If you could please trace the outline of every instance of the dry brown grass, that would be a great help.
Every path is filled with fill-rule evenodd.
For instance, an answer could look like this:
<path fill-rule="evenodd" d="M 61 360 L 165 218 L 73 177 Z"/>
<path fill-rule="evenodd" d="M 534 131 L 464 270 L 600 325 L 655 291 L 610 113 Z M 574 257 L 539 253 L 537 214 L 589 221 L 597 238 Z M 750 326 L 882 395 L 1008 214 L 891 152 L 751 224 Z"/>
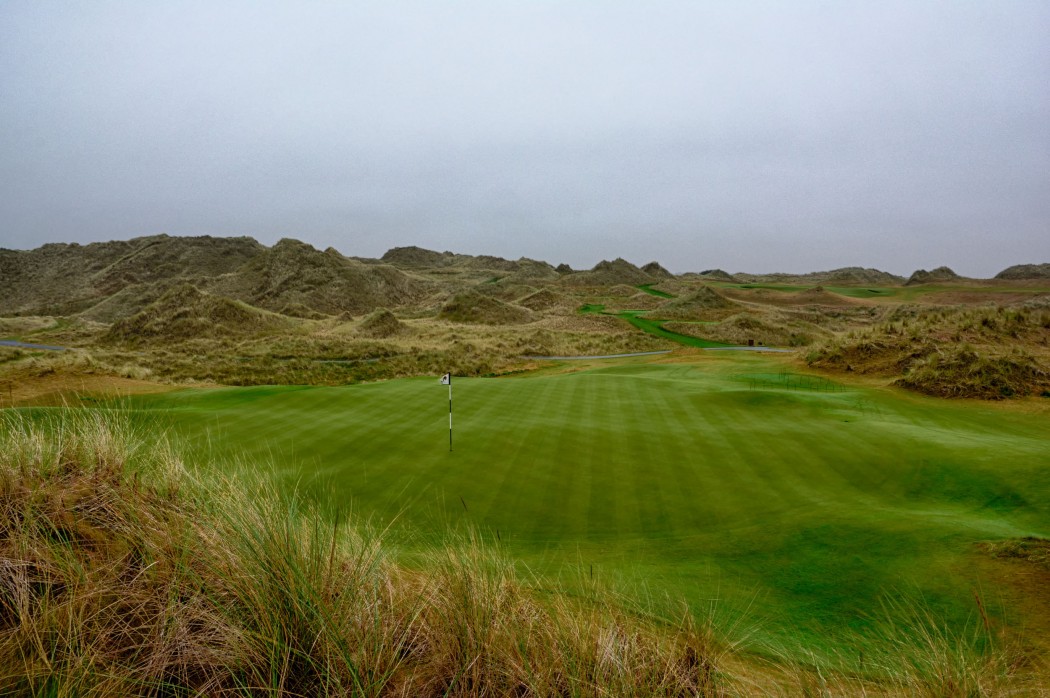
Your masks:
<path fill-rule="evenodd" d="M 898 376 L 901 385 L 927 394 L 946 397 L 970 397 L 990 399 L 1037 394 L 1050 388 L 1050 310 L 1042 308 L 990 306 L 976 307 L 899 306 L 889 311 L 880 324 L 860 330 L 852 330 L 825 342 L 807 355 L 807 364 L 821 368 L 873 374 Z"/>

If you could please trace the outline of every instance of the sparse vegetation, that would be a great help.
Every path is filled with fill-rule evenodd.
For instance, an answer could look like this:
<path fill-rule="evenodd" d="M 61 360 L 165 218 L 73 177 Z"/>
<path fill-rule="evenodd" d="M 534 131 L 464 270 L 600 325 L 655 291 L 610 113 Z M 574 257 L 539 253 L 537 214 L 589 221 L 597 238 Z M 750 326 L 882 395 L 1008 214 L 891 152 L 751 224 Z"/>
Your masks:
<path fill-rule="evenodd" d="M 1009 279 L 1013 280 L 1020 279 L 1050 279 L 1050 263 L 1044 263 L 1042 264 L 1023 264 L 1011 266 L 998 273 L 995 278 L 998 279 Z"/>
<path fill-rule="evenodd" d="M 1033 563 L 1050 572 L 1050 540 L 1033 536 L 1027 536 L 1022 538 L 1001 541 L 987 542 L 979 544 L 982 550 L 998 558 L 1022 560 Z"/>
<path fill-rule="evenodd" d="M 769 313 L 737 313 L 717 322 L 709 322 L 701 324 L 681 322 L 669 322 L 664 325 L 666 329 L 685 334 L 733 345 L 745 345 L 750 342 L 761 345 L 787 347 L 798 347 L 810 345 L 817 337 L 828 336 L 828 332 L 815 324 L 783 312 L 774 311 Z"/>
<path fill-rule="evenodd" d="M 407 330 L 407 326 L 398 320 L 392 312 L 383 308 L 375 311 L 362 320 L 357 331 L 364 336 L 376 338 L 388 338 L 402 333 Z"/>
<path fill-rule="evenodd" d="M 475 292 L 469 292 L 456 295 L 443 305 L 439 314 L 440 318 L 454 322 L 497 325 L 507 325 L 522 324 L 528 322 L 531 318 L 529 311 L 519 306 L 515 306 Z"/>
<path fill-rule="evenodd" d="M 290 330 L 296 325 L 289 317 L 252 307 L 244 303 L 219 296 L 203 293 L 193 286 L 186 284 L 172 289 L 137 314 L 113 324 L 103 337 L 104 341 L 132 345 L 154 342 L 178 342 L 189 338 L 198 339 L 262 336 Z"/>
<path fill-rule="evenodd" d="M 707 285 L 703 285 L 686 295 L 665 301 L 652 315 L 658 318 L 668 320 L 704 320 L 719 319 L 740 309 L 740 305 L 725 297 Z"/>
<path fill-rule="evenodd" d="M 853 331 L 827 341 L 807 355 L 809 365 L 840 370 L 900 376 L 898 384 L 924 393 L 946 397 L 969 397 L 991 399 L 1036 394 L 1050 384 L 1050 375 L 1046 367 L 1048 342 L 1050 338 L 1050 311 L 1039 308 L 980 307 L 976 308 L 902 306 L 891 311 L 881 323 L 865 330 Z"/>

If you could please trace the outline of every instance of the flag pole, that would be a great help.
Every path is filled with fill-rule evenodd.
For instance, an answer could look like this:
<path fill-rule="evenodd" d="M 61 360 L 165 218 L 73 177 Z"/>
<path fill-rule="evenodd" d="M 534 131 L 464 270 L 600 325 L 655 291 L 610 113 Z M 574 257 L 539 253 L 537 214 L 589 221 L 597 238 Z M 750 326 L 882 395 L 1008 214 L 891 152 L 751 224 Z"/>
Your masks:
<path fill-rule="evenodd" d="M 448 385 L 449 391 L 449 452 L 453 451 L 452 442 L 452 397 L 451 376 L 451 372 L 444 374 L 441 378 L 441 384 Z"/>

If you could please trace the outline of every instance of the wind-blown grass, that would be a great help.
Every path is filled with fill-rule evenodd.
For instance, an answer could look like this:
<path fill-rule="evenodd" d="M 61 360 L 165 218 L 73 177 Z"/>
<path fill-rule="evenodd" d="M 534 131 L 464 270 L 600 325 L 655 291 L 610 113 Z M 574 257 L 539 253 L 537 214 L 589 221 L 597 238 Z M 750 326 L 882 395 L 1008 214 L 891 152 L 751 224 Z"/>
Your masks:
<path fill-rule="evenodd" d="M 806 357 L 807 364 L 821 368 L 900 376 L 896 382 L 901 386 L 934 396 L 992 399 L 1038 394 L 1050 386 L 1050 373 L 1047 369 L 1047 347 L 1050 340 L 1050 312 L 1040 307 L 987 307 L 969 308 L 902 306 L 892 310 L 878 325 L 831 339 L 816 347 Z"/>

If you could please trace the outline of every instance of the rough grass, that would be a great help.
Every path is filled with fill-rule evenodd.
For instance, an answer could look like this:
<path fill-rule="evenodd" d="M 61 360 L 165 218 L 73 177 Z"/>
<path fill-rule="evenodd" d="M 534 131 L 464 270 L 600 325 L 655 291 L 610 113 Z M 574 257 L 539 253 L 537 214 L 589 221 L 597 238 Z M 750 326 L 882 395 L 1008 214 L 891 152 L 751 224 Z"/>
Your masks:
<path fill-rule="evenodd" d="M 700 320 L 717 319 L 740 309 L 740 305 L 720 294 L 709 286 L 703 285 L 692 292 L 664 302 L 653 315 L 662 319 L 687 320 Z"/>
<path fill-rule="evenodd" d="M 295 326 L 295 321 L 286 316 L 253 307 L 239 301 L 202 292 L 193 286 L 186 284 L 172 289 L 137 314 L 114 323 L 103 337 L 106 341 L 131 345 L 147 343 L 176 343 L 191 338 L 213 338 L 267 334 L 291 331 Z"/>
<path fill-rule="evenodd" d="M 218 383 L 232 385 L 285 384 L 337 385 L 416 375 L 440 374 L 451 371 L 462 376 L 490 375 L 521 368 L 523 355 L 599 355 L 664 349 L 669 344 L 632 329 L 629 324 L 612 317 L 550 316 L 526 325 L 465 325 L 429 318 L 406 318 L 379 311 L 354 323 L 336 317 L 318 321 L 284 319 L 294 325 L 284 332 L 248 334 L 218 332 L 222 326 L 210 323 L 207 335 L 134 341 L 131 345 L 107 343 L 67 352 L 36 352 L 13 348 L 0 348 L 0 389 L 10 382 L 17 385 L 51 374 L 150 378 L 166 383 Z"/>
<path fill-rule="evenodd" d="M 1036 394 L 1050 386 L 1050 310 L 1042 308 L 900 306 L 888 312 L 882 322 L 867 329 L 851 331 L 817 346 L 805 359 L 810 365 L 825 368 L 900 377 L 898 383 L 913 390 L 940 397 L 969 397 L 991 399 Z"/>
<path fill-rule="evenodd" d="M 999 558 L 1009 558 L 1029 561 L 1045 569 L 1050 571 L 1050 540 L 1032 536 L 1028 536 L 1017 539 L 981 543 L 981 549 Z"/>
<path fill-rule="evenodd" d="M 358 332 L 364 336 L 376 338 L 387 338 L 404 332 L 407 328 L 392 312 L 384 307 L 373 312 L 364 318 L 358 327 Z"/>
<path fill-rule="evenodd" d="M 908 366 L 906 374 L 895 382 L 900 385 L 926 394 L 944 397 L 965 397 L 996 400 L 1022 395 L 1031 395 L 1050 386 L 1050 373 L 1040 367 L 1031 356 L 1018 349 L 1008 355 L 992 357 L 980 354 L 971 347 L 965 345 L 932 352 L 916 360 Z"/>
<path fill-rule="evenodd" d="M 527 322 L 531 319 L 530 311 L 525 308 L 506 303 L 497 299 L 486 296 L 476 292 L 464 292 L 454 296 L 443 305 L 439 314 L 440 318 L 448 321 L 464 323 L 498 325 L 511 324 L 521 324 Z"/>
<path fill-rule="evenodd" d="M 771 346 L 805 346 L 811 344 L 816 337 L 827 336 L 827 332 L 817 325 L 794 315 L 778 311 L 763 313 L 738 313 L 720 321 L 700 324 L 681 322 L 668 322 L 663 326 L 668 330 L 727 344 L 745 345 L 750 341 Z"/>

